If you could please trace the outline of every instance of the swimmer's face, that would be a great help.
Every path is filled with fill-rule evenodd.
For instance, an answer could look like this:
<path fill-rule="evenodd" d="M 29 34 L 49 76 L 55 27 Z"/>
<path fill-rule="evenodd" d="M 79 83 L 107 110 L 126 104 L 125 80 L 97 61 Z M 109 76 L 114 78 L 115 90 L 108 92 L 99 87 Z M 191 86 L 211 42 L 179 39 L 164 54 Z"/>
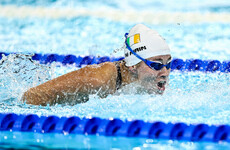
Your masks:
<path fill-rule="evenodd" d="M 149 94 L 155 93 L 158 94 L 163 94 L 164 90 L 165 92 L 165 87 L 168 82 L 168 79 L 171 69 L 166 69 L 168 68 L 164 67 L 160 70 L 153 70 L 142 61 L 137 67 L 137 71 L 138 79 L 139 82 Z M 171 61 L 171 55 L 159 55 L 161 56 L 157 56 L 149 58 L 148 60 L 153 61 L 160 62 L 164 64 L 164 65 Z"/>

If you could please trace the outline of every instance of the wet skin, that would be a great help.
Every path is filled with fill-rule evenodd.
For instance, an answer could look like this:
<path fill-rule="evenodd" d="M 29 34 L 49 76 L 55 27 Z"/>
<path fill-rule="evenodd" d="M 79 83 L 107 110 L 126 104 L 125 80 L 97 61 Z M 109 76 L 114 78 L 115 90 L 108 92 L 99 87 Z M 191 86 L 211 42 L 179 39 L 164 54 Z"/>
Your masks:
<path fill-rule="evenodd" d="M 85 102 L 88 100 L 88 94 L 96 94 L 104 99 L 108 95 L 116 92 L 117 69 L 114 63 L 110 62 L 106 62 L 101 64 L 95 65 L 90 65 L 75 71 L 71 72 L 32 88 L 26 91 L 22 97 L 22 100 L 29 104 L 40 105 L 45 105 L 49 104 L 52 105 L 58 103 L 64 103 L 73 104 Z M 125 66 L 125 62 L 120 62 L 122 81 L 122 86 L 135 82 L 139 83 L 150 94 L 154 93 L 157 94 L 163 94 L 168 78 L 170 72 L 170 68 L 168 71 L 165 67 L 158 71 L 150 69 L 144 62 L 141 62 L 137 65 L 129 67 Z M 163 55 L 149 58 L 149 60 L 154 61 L 159 61 L 165 64 L 171 60 L 171 55 Z"/>
<path fill-rule="evenodd" d="M 160 70 L 153 70 L 142 61 L 136 69 L 137 70 L 138 78 L 138 82 L 146 89 L 149 94 L 155 93 L 158 94 L 163 94 L 163 93 L 165 90 L 165 86 L 168 82 L 168 79 L 171 69 L 166 70 L 168 69 L 165 67 L 164 67 Z M 162 55 L 160 56 L 152 57 L 147 60 L 159 62 L 166 64 L 171 61 L 171 55 Z"/>

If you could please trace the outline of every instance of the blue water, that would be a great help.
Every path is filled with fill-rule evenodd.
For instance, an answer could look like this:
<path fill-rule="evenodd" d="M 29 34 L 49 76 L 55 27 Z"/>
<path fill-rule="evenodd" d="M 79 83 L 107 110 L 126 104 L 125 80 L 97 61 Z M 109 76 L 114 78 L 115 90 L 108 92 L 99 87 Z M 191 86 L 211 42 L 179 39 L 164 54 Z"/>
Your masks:
<path fill-rule="evenodd" d="M 53 0 L 47 1 L 37 0 L 23 1 L 1 0 L 0 5 L 0 51 L 9 52 L 15 52 L 24 54 L 41 53 L 73 54 L 77 55 L 116 56 L 122 56 L 123 52 L 118 50 L 123 46 L 124 34 L 134 25 L 141 22 L 158 31 L 166 40 L 169 44 L 173 57 L 186 59 L 193 58 L 206 59 L 229 60 L 230 56 L 229 46 L 230 44 L 230 31 L 229 24 L 230 22 L 226 16 L 230 16 L 230 2 L 226 0 L 224 1 L 213 1 L 207 0 L 203 1 L 193 0 L 188 3 L 176 0 L 168 1 L 146 0 L 138 2 L 134 2 L 130 0 L 120 1 L 75 1 Z M 26 89 L 44 82 L 76 69 L 74 66 L 64 66 L 54 63 L 48 66 L 44 66 L 28 60 L 31 56 L 15 58 L 15 54 L 4 58 L 4 62 L 0 62 L 0 113 L 7 113 L 28 114 L 33 113 L 38 115 L 77 116 L 81 117 L 90 116 L 95 116 L 103 118 L 140 119 L 146 121 L 180 122 L 191 123 L 222 124 L 230 124 L 229 117 L 230 113 L 229 109 L 230 89 L 230 74 L 214 73 L 190 72 L 187 73 L 175 72 L 170 73 L 170 81 L 165 93 L 163 96 L 146 95 L 140 95 L 133 92 L 131 87 L 127 87 L 120 92 L 119 95 L 109 95 L 106 99 L 101 99 L 94 95 L 90 95 L 90 100 L 86 103 L 72 106 L 68 105 L 43 106 L 34 106 L 21 103 L 20 98 L 22 94 Z M 2 145 L 6 147 L 14 146 L 14 140 L 22 144 L 18 147 L 33 146 L 42 146 L 50 148 L 104 148 L 133 149 L 151 149 L 229 149 L 230 145 L 227 143 L 203 143 L 130 138 L 72 135 L 22 133 L 12 132 L 1 132 L 0 141 Z M 159 19 L 154 22 L 149 22 L 152 18 L 148 17 L 141 21 L 135 20 L 134 21 L 129 18 L 129 13 L 141 16 L 145 13 L 154 15 L 157 11 L 160 15 L 163 13 L 196 14 L 197 20 L 192 20 L 181 19 L 181 22 L 175 21 L 170 22 L 171 15 L 165 15 L 166 22 Z M 49 12 L 53 9 L 60 9 L 61 12 L 70 11 L 65 17 L 58 13 L 53 14 L 54 17 L 38 11 L 40 15 L 35 14 L 15 12 L 15 10 L 20 9 L 23 5 L 24 11 L 34 9 L 44 9 Z M 77 11 L 83 9 L 97 13 L 102 10 L 108 13 L 108 17 L 91 13 L 90 15 L 72 15 Z M 210 13 L 219 15 L 218 19 L 212 18 L 208 20 L 208 17 L 198 20 L 205 13 Z M 109 15 L 109 12 L 115 13 L 124 11 L 123 16 L 117 19 L 115 15 Z M 105 144 L 98 144 L 99 141 Z M 17 9 L 11 9 L 15 6 Z M 1 11 L 4 8 L 5 13 Z"/>

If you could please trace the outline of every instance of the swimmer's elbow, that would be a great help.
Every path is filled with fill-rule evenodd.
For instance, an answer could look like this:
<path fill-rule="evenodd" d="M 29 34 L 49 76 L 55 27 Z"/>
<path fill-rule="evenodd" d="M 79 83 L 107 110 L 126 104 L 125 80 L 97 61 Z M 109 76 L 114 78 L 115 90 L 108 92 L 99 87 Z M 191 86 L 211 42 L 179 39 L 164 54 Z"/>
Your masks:
<path fill-rule="evenodd" d="M 32 91 L 34 90 L 30 89 L 24 93 L 21 99 L 22 101 L 27 103 L 28 104 L 36 105 L 40 105 L 44 106 L 48 104 L 43 100 L 39 98 L 41 97 L 38 95 L 39 94 Z"/>
<path fill-rule="evenodd" d="M 26 102 L 28 104 L 33 104 L 34 103 L 31 92 L 29 91 L 30 90 L 26 91 L 23 95 L 21 99 L 21 101 Z"/>

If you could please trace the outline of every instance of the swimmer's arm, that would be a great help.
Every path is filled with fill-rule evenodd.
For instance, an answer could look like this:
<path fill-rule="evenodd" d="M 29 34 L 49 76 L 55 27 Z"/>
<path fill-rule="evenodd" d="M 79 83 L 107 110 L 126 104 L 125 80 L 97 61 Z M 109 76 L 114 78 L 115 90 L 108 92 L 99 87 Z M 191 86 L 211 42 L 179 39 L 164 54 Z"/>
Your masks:
<path fill-rule="evenodd" d="M 22 98 L 22 100 L 29 104 L 40 105 L 45 105 L 49 104 L 51 105 L 57 103 L 64 103 L 66 99 L 72 95 L 72 96 L 78 94 L 93 94 L 97 93 L 100 96 L 104 96 L 115 92 L 116 82 L 116 67 L 113 63 L 109 62 L 98 65 L 86 66 L 86 67 L 69 73 L 49 81 L 42 84 L 36 87 L 34 87 L 25 92 Z"/>

